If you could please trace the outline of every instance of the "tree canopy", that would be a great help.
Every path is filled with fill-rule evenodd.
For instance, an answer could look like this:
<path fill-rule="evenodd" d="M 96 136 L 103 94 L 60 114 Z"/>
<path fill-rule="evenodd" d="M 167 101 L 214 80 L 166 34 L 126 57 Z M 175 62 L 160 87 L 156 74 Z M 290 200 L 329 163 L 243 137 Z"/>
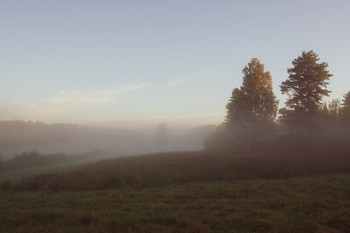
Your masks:
<path fill-rule="evenodd" d="M 225 123 L 226 126 L 229 130 L 238 131 L 243 128 L 245 132 L 249 131 L 262 132 L 268 128 L 274 121 L 276 117 L 278 101 L 277 101 L 272 88 L 272 79 L 269 71 L 264 71 L 264 65 L 256 58 L 252 58 L 248 65 L 242 70 L 243 74 L 243 83 L 240 89 L 236 88 L 232 91 L 232 95 L 227 105 L 226 104 L 227 113 Z"/>
<path fill-rule="evenodd" d="M 341 111 L 340 116 L 342 123 L 346 123 L 344 124 L 349 125 L 350 121 L 350 91 L 343 96 Z"/>
<path fill-rule="evenodd" d="M 287 70 L 289 76 L 287 80 L 283 82 L 280 86 L 282 94 L 288 94 L 288 98 L 285 104 L 287 106 L 279 111 L 284 121 L 291 126 L 296 127 L 301 127 L 310 131 L 314 128 L 314 119 L 322 100 L 323 96 L 329 96 L 330 91 L 326 89 L 330 77 L 332 76 L 327 69 L 328 64 L 324 62 L 320 63 L 318 56 L 313 50 L 307 52 L 303 51 L 302 55 L 292 61 L 293 67 Z"/>

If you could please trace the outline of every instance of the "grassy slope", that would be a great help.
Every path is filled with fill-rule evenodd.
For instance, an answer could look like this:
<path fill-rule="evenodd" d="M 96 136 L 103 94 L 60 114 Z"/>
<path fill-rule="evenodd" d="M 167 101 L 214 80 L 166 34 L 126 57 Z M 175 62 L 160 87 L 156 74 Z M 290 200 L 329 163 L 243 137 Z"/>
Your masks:
<path fill-rule="evenodd" d="M 44 191 L 13 193 L 7 192 L 1 193 L 0 206 L 0 232 L 24 232 L 28 233 L 55 232 L 146 232 L 280 232 L 350 232 L 350 174 L 339 174 L 335 175 L 273 180 L 262 179 L 245 181 L 181 184 L 162 187 L 151 187 L 139 189 L 123 188 L 115 190 L 53 193 Z"/>
<path fill-rule="evenodd" d="M 350 143 L 343 143 L 333 144 L 322 143 L 315 145 L 275 145 L 253 148 L 242 147 L 227 151 L 176 152 L 123 158 L 103 161 L 81 167 L 67 172 L 43 174 L 23 179 L 19 182 L 0 186 L 15 190 L 50 190 L 55 192 L 60 191 L 75 191 L 102 190 L 114 188 L 131 187 L 139 188 L 198 182 L 233 181 L 239 180 L 269 178 L 278 179 L 304 176 L 343 173 L 350 173 Z"/>
<path fill-rule="evenodd" d="M 25 178 L 16 183 L 3 182 L 0 187 L 7 192 L 0 192 L 0 232 L 161 232 L 346 232 L 350 232 L 350 143 L 325 142 L 309 145 L 294 145 L 282 144 L 252 148 L 241 147 L 228 151 L 177 152 L 108 160 L 82 166 L 80 168 L 62 172 L 37 175 Z"/>

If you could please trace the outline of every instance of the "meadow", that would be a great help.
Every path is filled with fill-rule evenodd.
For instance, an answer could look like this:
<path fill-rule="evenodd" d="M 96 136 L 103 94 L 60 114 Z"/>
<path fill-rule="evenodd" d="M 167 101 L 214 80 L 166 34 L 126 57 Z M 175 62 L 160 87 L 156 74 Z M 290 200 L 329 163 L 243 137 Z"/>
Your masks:
<path fill-rule="evenodd" d="M 152 187 L 158 187 L 175 184 L 196 183 L 204 183 L 220 181 L 230 182 L 239 180 L 258 179 L 279 179 L 297 177 L 344 173 L 350 173 L 350 144 L 346 142 L 334 142 L 326 140 L 315 144 L 300 144 L 286 143 L 265 145 L 257 147 L 238 146 L 227 150 L 209 150 L 186 152 L 173 152 L 153 154 L 104 160 L 98 162 L 80 166 L 76 168 L 61 172 L 42 173 L 12 181 L 4 181 L 1 186 L 14 191 L 30 191 L 49 190 L 53 192 L 66 191 L 90 191 L 122 188 L 127 187 L 139 188 Z"/>
<path fill-rule="evenodd" d="M 346 141 L 325 139 L 316 143 L 307 144 L 277 143 L 251 147 L 241 145 L 225 150 L 209 150 L 186 152 L 174 152 L 110 159 L 60 170 L 26 176 L 19 178 L 0 181 L 1 192 L 0 209 L 0 232 L 201 232 L 350 232 L 350 144 Z"/>
<path fill-rule="evenodd" d="M 338 174 L 310 177 L 283 179 L 264 179 L 229 182 L 221 182 L 177 184 L 160 187 L 110 189 L 102 191 L 84 191 L 76 192 L 66 191 L 55 193 L 47 191 L 6 192 L 1 194 L 0 205 L 0 232 L 34 232 L 99 232 L 103 233 L 112 232 L 195 232 L 203 233 L 208 232 L 350 232 L 350 174 Z"/>

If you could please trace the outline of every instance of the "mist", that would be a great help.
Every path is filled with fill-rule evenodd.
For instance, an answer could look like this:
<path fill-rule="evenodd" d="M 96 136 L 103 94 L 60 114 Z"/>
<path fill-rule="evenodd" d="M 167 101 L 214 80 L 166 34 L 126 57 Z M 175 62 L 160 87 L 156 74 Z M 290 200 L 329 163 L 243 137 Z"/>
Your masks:
<path fill-rule="evenodd" d="M 101 127 L 81 126 L 73 124 L 64 124 L 60 123 L 50 124 L 46 124 L 41 122 L 19 121 L 0 121 L 0 154 L 3 159 L 10 158 L 24 152 L 36 151 L 42 154 L 62 153 L 69 154 L 79 154 L 99 150 L 103 151 L 111 157 L 127 156 L 152 153 L 172 151 L 185 151 L 200 150 L 204 148 L 204 138 L 212 132 L 216 127 L 212 125 L 195 127 L 175 127 L 162 123 L 153 127 L 133 128 L 109 128 Z M 160 133 L 159 129 L 160 125 L 162 129 Z"/>

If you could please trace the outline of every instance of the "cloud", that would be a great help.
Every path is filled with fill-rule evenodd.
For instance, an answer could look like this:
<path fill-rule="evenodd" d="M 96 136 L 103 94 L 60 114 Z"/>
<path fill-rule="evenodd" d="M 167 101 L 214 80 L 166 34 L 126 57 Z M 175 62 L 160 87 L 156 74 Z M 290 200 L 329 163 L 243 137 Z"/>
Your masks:
<path fill-rule="evenodd" d="M 3 107 L 4 113 L 3 117 L 10 119 L 41 120 L 46 120 L 47 118 L 54 117 L 65 112 L 65 110 L 82 107 L 92 106 L 105 103 L 112 102 L 116 96 L 130 92 L 139 90 L 147 86 L 147 84 L 139 84 L 137 85 L 129 85 L 116 88 L 102 89 L 95 89 L 82 91 L 68 90 L 62 90 L 58 91 L 57 95 L 52 97 L 42 98 L 32 102 L 19 100 L 15 100 Z"/>
<path fill-rule="evenodd" d="M 205 113 L 201 113 L 179 114 L 157 115 L 145 118 L 139 119 L 139 121 L 144 122 L 169 122 L 176 123 L 174 122 L 184 123 L 184 122 L 196 124 L 216 124 L 221 123 L 224 117 L 224 113 L 222 112 L 203 112 Z"/>
<path fill-rule="evenodd" d="M 168 87 L 172 87 L 180 85 L 185 82 L 185 79 L 183 78 L 179 79 L 170 81 L 165 85 Z"/>
<path fill-rule="evenodd" d="M 47 100 L 57 106 L 68 107 L 76 107 L 96 105 L 96 104 L 105 103 L 113 101 L 114 96 L 129 92 L 138 90 L 144 88 L 147 84 L 141 84 L 137 85 L 123 86 L 118 88 L 102 89 L 95 89 L 84 91 L 76 91 L 68 90 L 70 91 L 59 90 L 59 96 Z"/>

